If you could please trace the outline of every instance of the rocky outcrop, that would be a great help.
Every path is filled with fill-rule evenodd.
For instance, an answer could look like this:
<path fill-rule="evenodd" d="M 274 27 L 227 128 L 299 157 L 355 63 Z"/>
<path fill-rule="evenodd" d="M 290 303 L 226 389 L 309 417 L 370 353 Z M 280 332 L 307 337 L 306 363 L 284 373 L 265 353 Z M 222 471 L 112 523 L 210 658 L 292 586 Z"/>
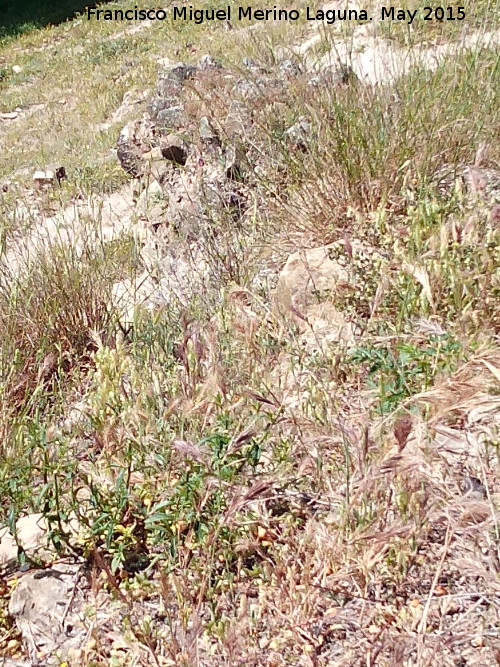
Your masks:
<path fill-rule="evenodd" d="M 127 123 L 120 133 L 117 145 L 117 155 L 121 165 L 127 172 L 136 177 L 144 173 L 144 164 L 142 157 L 154 148 L 160 146 L 163 139 L 176 131 L 185 129 L 189 122 L 184 106 L 183 95 L 184 84 L 196 74 L 199 68 L 185 63 L 177 63 L 165 67 L 159 78 L 155 91 L 145 113 L 141 119 Z"/>
<path fill-rule="evenodd" d="M 279 308 L 283 310 L 300 310 L 305 316 L 310 308 L 324 301 L 330 296 L 335 293 L 341 283 L 348 281 L 348 273 L 346 268 L 330 257 L 330 249 L 335 246 L 331 245 L 296 252 L 290 255 L 280 274 L 276 291 L 276 300 Z"/>
<path fill-rule="evenodd" d="M 342 285 L 347 283 L 349 276 L 347 269 L 330 257 L 331 245 L 292 253 L 279 275 L 275 296 L 275 302 L 278 313 L 284 318 L 292 318 L 302 332 L 304 341 L 307 347 L 316 346 L 322 342 L 333 342 L 343 340 L 353 340 L 355 333 L 355 327 L 342 312 L 333 305 L 332 299 Z"/>
<path fill-rule="evenodd" d="M 207 257 L 207 251 L 217 254 L 218 237 L 230 230 L 244 229 L 244 218 L 254 194 L 253 173 L 270 167 L 264 148 L 257 148 L 259 132 L 254 108 L 278 109 L 289 86 L 301 76 L 306 84 L 308 75 L 297 60 L 286 59 L 272 68 L 264 68 L 245 58 L 241 70 L 223 68 L 212 56 L 205 55 L 194 65 L 161 60 L 161 71 L 155 91 L 142 117 L 125 125 L 118 139 L 117 154 L 123 168 L 138 180 L 139 187 L 154 193 L 155 205 L 149 206 L 150 196 L 140 195 L 138 209 L 149 209 L 145 215 L 137 213 L 143 224 L 141 257 L 149 278 L 144 284 L 156 283 L 156 294 L 147 303 L 165 302 L 173 292 L 178 296 L 191 289 L 199 290 L 208 280 L 217 279 L 210 264 L 214 257 Z M 285 119 L 278 116 L 277 122 L 283 137 L 283 145 L 294 150 L 304 151 L 313 136 L 312 122 L 303 116 L 287 126 Z M 130 295 L 137 292 L 136 282 L 117 285 L 115 292 L 126 305 L 127 318 L 132 312 Z M 324 76 L 317 85 L 331 85 L 332 78 Z M 345 75 L 336 77 L 345 85 Z"/>
<path fill-rule="evenodd" d="M 33 513 L 17 519 L 13 532 L 7 527 L 0 528 L 0 572 L 14 568 L 18 565 L 20 555 L 32 562 L 51 562 L 56 555 L 56 551 L 50 539 L 50 528 L 49 523 L 42 513 Z M 70 521 L 62 523 L 62 529 L 68 533 L 74 535 L 78 532 L 78 524 L 76 517 L 72 516 Z"/>
<path fill-rule="evenodd" d="M 128 123 L 121 132 L 118 141 L 117 154 L 123 168 L 134 177 L 151 176 L 161 185 L 166 203 L 164 219 L 168 221 L 169 228 L 182 237 L 188 237 L 197 232 L 200 224 L 209 224 L 209 220 L 228 213 L 238 219 L 244 211 L 245 198 L 242 186 L 244 178 L 244 155 L 235 145 L 222 143 L 212 120 L 206 114 L 197 119 L 187 113 L 186 106 L 189 96 L 187 89 L 188 84 L 194 85 L 196 78 L 214 72 L 222 70 L 213 58 L 207 55 L 202 58 L 197 66 L 180 63 L 168 65 L 160 76 L 156 90 L 145 114 L 137 121 Z"/>
<path fill-rule="evenodd" d="M 342 240 L 322 247 L 301 250 L 290 255 L 279 276 L 275 292 L 275 308 L 281 317 L 293 319 L 303 334 L 303 340 L 307 346 L 316 348 L 324 342 L 352 342 L 360 331 L 365 321 L 370 317 L 389 269 L 389 260 L 378 251 L 370 248 L 357 241 Z"/>

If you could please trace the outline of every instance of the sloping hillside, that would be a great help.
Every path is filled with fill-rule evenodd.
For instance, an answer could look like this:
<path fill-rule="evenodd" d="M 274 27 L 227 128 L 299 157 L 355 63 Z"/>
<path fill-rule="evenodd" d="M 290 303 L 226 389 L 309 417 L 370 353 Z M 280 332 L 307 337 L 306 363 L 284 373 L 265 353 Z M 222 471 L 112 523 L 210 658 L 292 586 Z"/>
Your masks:
<path fill-rule="evenodd" d="M 33 27 L 8 8 L 0 43 L 0 655 L 5 665 L 128 665 L 473 666 L 500 664 L 499 610 L 500 246 L 500 14 L 496 2 L 485 0 L 431 13 L 415 0 L 389 15 L 380 3 L 277 6 L 268 20 L 240 18 L 236 4 L 195 7 L 199 21 L 166 4 L 142 20 L 119 20 L 120 12 L 153 10 L 147 1 L 105 3 L 58 26 L 41 24 L 62 19 L 33 9 Z"/>

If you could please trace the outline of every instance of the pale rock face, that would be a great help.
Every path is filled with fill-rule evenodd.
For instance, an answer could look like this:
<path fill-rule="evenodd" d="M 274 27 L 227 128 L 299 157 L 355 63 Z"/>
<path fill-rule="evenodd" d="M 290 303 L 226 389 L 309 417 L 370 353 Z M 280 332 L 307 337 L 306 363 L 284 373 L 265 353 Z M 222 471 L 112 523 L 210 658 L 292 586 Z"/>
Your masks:
<path fill-rule="evenodd" d="M 299 251 L 290 255 L 280 274 L 276 290 L 276 300 L 279 307 L 288 309 L 292 306 L 300 310 L 307 311 L 311 306 L 315 306 L 325 300 L 325 295 L 330 291 L 334 291 L 338 281 L 347 281 L 348 277 L 347 270 L 329 256 L 329 245 L 317 248 Z"/>
<path fill-rule="evenodd" d="M 17 541 L 9 531 L 7 527 L 0 530 L 0 568 L 16 561 L 18 554 L 18 545 L 22 549 L 29 555 L 34 555 L 39 550 L 44 548 L 47 549 L 47 541 L 48 525 L 42 513 L 28 515 L 19 519 L 16 524 Z"/>
<path fill-rule="evenodd" d="M 0 569 L 15 565 L 20 550 L 24 551 L 28 556 L 35 557 L 48 561 L 53 559 L 55 551 L 51 546 L 48 539 L 49 525 L 42 513 L 35 513 L 19 518 L 16 523 L 16 536 L 12 535 L 7 526 L 0 529 Z M 64 523 L 64 529 L 74 534 L 78 533 L 78 523 L 73 515 L 68 523 Z"/>
<path fill-rule="evenodd" d="M 33 182 L 35 186 L 39 188 L 53 184 L 55 179 L 55 175 L 53 171 L 49 170 L 43 171 L 39 170 L 34 172 L 33 177 Z"/>
<path fill-rule="evenodd" d="M 349 278 L 347 269 L 330 256 L 329 249 L 334 246 L 324 246 L 317 248 L 299 251 L 290 255 L 279 276 L 275 294 L 275 304 L 280 315 L 296 322 L 302 332 L 301 340 L 308 349 L 316 349 L 326 343 L 349 342 L 355 338 L 355 327 L 342 312 L 335 308 L 328 295 L 335 293 L 339 284 L 348 282 Z"/>
<path fill-rule="evenodd" d="M 157 286 L 147 272 L 145 272 L 136 278 L 131 278 L 115 283 L 113 287 L 112 294 L 113 303 L 118 312 L 122 326 L 126 327 L 133 324 L 135 312 L 137 308 L 142 306 L 151 311 L 155 305 L 160 305 L 157 293 L 158 291 Z"/>
<path fill-rule="evenodd" d="M 305 349 L 312 353 L 321 349 L 331 344 L 344 343 L 352 343 L 355 341 L 357 330 L 355 325 L 347 319 L 343 313 L 334 307 L 331 303 L 325 302 L 311 307 L 308 312 L 308 319 L 310 326 L 305 330 L 301 336 L 301 341 Z"/>
<path fill-rule="evenodd" d="M 78 650 L 85 638 L 86 632 L 81 623 L 80 615 L 73 610 L 79 606 L 78 596 L 75 592 L 80 566 L 60 563 L 57 567 L 28 573 L 22 577 L 13 592 L 9 605 L 9 613 L 15 619 L 34 665 L 42 658 L 45 664 L 60 664 L 60 659 L 64 659 L 72 651 Z"/>

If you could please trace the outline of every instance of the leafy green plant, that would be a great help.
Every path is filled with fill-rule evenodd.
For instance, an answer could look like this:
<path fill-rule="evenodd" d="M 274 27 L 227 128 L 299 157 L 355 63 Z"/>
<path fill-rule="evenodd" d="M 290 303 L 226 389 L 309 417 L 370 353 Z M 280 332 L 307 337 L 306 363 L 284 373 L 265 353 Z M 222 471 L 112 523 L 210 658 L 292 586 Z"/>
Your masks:
<path fill-rule="evenodd" d="M 413 395 L 426 390 L 432 385 L 439 373 L 452 370 L 463 356 L 463 347 L 459 342 L 446 335 L 444 336 L 430 336 L 427 344 L 397 342 L 393 347 L 371 346 L 351 348 L 348 355 L 351 362 L 357 365 L 361 365 L 366 369 L 369 386 L 376 391 L 377 409 L 382 415 L 392 411 L 402 402 Z"/>

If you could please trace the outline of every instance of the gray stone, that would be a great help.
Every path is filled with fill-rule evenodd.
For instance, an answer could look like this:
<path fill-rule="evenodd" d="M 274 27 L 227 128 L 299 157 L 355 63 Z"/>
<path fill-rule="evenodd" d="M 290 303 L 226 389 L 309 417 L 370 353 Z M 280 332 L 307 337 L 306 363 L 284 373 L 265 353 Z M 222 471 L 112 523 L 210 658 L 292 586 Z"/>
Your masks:
<path fill-rule="evenodd" d="M 302 71 L 299 63 L 294 60 L 288 59 L 283 61 L 279 65 L 279 69 L 282 75 L 287 78 L 291 78 L 296 77 L 300 75 Z"/>
<path fill-rule="evenodd" d="M 216 144 L 220 145 L 220 141 L 218 136 L 211 123 L 209 118 L 206 116 L 200 117 L 199 126 L 199 131 L 200 137 L 203 142 L 207 143 Z"/>
<path fill-rule="evenodd" d="M 285 131 L 285 138 L 288 143 L 298 148 L 306 148 L 311 128 L 309 121 L 305 117 L 301 117 L 297 122 Z"/>
<path fill-rule="evenodd" d="M 183 62 L 177 62 L 168 68 L 167 72 L 167 76 L 173 77 L 177 79 L 178 81 L 183 82 L 194 77 L 197 71 L 197 67 Z"/>
<path fill-rule="evenodd" d="M 48 664 L 59 664 L 59 660 L 65 658 L 69 652 L 79 648 L 82 644 L 86 635 L 78 608 L 81 603 L 77 588 L 80 566 L 60 563 L 55 567 L 28 573 L 22 577 L 13 591 L 9 605 L 9 611 L 22 635 L 30 658 L 33 662 L 41 660 Z"/>
<path fill-rule="evenodd" d="M 28 515 L 17 520 L 16 525 L 16 537 L 13 536 L 7 527 L 0 530 L 0 567 L 11 565 L 17 561 L 19 550 L 23 551 L 30 556 L 34 556 L 41 550 L 47 551 L 48 547 L 48 543 L 47 536 L 49 528 L 46 520 L 41 513 Z"/>
<path fill-rule="evenodd" d="M 209 70 L 220 69 L 221 65 L 214 57 L 209 54 L 204 54 L 200 59 L 198 63 L 198 67 L 202 70 Z"/>

